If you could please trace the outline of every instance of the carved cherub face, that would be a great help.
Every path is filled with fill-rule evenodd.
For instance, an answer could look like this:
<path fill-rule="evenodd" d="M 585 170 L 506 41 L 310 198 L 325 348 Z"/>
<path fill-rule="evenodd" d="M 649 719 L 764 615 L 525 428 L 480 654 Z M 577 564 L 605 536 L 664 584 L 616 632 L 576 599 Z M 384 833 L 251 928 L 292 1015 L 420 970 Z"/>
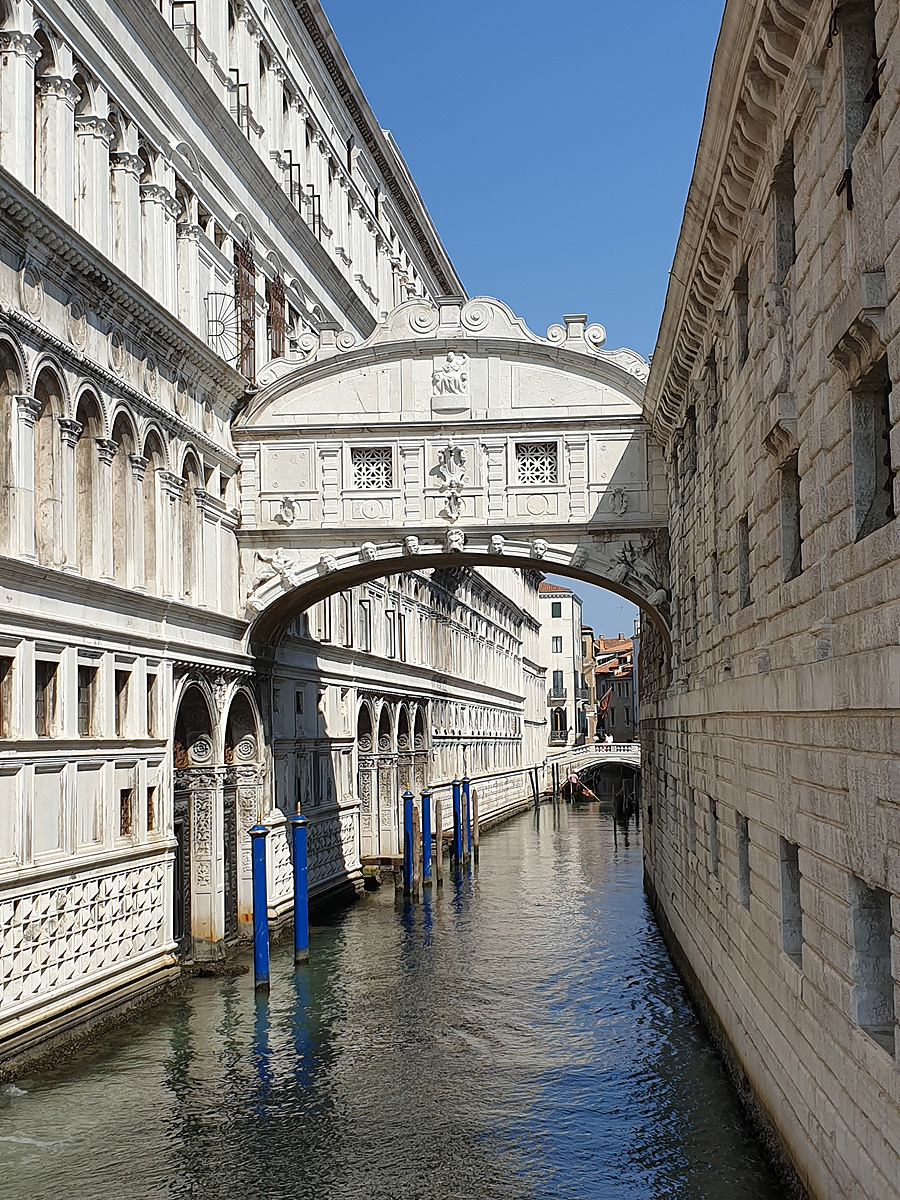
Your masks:
<path fill-rule="evenodd" d="M 489 550 L 493 554 L 504 554 L 505 541 L 504 537 L 500 535 L 493 535 L 490 540 Z"/>
<path fill-rule="evenodd" d="M 419 540 L 417 536 L 413 535 L 409 535 L 404 540 L 404 552 L 408 555 L 416 555 L 419 551 Z"/>
<path fill-rule="evenodd" d="M 536 539 L 532 542 L 531 551 L 532 557 L 538 558 L 542 558 L 546 553 L 549 548 L 549 543 L 543 539 Z"/>
<path fill-rule="evenodd" d="M 362 561 L 373 561 L 377 555 L 377 548 L 375 544 L 371 542 L 365 542 L 360 548 L 360 557 Z"/>

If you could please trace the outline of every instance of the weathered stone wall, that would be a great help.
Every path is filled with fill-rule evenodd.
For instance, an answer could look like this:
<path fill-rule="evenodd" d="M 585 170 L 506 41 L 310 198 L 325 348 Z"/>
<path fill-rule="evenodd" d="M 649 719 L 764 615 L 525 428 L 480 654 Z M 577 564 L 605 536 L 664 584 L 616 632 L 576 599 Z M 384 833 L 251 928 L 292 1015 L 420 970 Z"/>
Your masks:
<path fill-rule="evenodd" d="M 670 472 L 673 651 L 670 682 L 646 628 L 642 669 L 646 872 L 662 916 L 805 1186 L 817 1198 L 900 1197 L 900 1078 L 896 1024 L 900 970 L 900 836 L 898 566 L 900 491 L 884 472 L 900 465 L 900 433 L 895 426 L 874 453 L 862 427 L 876 406 L 871 371 L 886 353 L 890 379 L 900 378 L 897 330 L 900 55 L 897 2 L 880 0 L 874 25 L 876 58 L 869 58 L 867 6 L 771 2 L 758 11 L 742 1 L 727 5 L 699 155 L 675 267 L 667 305 L 648 390 L 648 413 L 667 452 Z M 881 469 L 880 528 L 859 511 L 868 473 Z M 854 71 L 871 88 L 879 62 L 879 97 L 854 110 Z M 791 463 L 797 455 L 801 557 L 797 573 Z M 794 199 L 785 180 L 786 147 L 792 146 Z M 785 244 L 793 206 L 796 255 Z M 889 399 L 889 421 L 896 424 L 900 392 Z M 854 147 L 853 120 L 865 125 Z"/>

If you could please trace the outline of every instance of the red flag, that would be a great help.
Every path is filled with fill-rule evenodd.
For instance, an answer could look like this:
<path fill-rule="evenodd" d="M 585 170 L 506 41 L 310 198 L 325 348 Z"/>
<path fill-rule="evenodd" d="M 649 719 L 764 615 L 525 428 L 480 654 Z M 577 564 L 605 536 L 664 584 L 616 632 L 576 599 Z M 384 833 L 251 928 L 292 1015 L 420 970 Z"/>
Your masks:
<path fill-rule="evenodd" d="M 605 718 L 608 712 L 613 689 L 611 685 L 600 701 L 598 710 L 598 714 L 601 719 Z"/>

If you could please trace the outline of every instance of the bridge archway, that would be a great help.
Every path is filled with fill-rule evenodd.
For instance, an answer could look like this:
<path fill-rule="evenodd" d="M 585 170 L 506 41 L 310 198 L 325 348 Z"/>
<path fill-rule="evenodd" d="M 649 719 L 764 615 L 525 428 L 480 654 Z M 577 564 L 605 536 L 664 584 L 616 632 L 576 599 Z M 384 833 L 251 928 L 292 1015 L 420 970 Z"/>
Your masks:
<path fill-rule="evenodd" d="M 667 505 L 662 452 L 651 437 L 640 407 L 648 365 L 630 350 L 604 351 L 605 330 L 573 315 L 538 338 L 498 300 L 445 298 L 436 303 L 409 300 L 393 311 L 364 344 L 332 331 L 305 340 L 303 361 L 277 360 L 260 374 L 261 389 L 233 426 L 235 446 L 242 459 L 241 574 L 251 644 L 274 646 L 296 614 L 332 593 L 372 579 L 427 567 L 509 566 L 550 571 L 607 587 L 642 606 L 665 637 L 669 635 Z"/>

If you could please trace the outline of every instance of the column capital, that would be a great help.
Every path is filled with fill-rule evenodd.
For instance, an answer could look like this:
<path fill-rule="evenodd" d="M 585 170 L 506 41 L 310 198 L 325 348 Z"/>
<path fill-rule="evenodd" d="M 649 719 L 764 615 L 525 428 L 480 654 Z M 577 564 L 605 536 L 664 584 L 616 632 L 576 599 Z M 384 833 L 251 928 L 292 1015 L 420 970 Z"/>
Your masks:
<path fill-rule="evenodd" d="M 37 94 L 42 98 L 53 98 L 65 102 L 74 110 L 81 97 L 81 90 L 72 80 L 61 76 L 45 75 L 37 78 L 35 86 Z"/>
<path fill-rule="evenodd" d="M 160 469 L 158 475 L 161 483 L 166 492 L 172 497 L 178 499 L 183 495 L 186 485 L 186 481 L 182 478 L 166 470 Z"/>
<path fill-rule="evenodd" d="M 155 203 L 161 205 L 170 217 L 177 218 L 181 213 L 181 206 L 169 190 L 160 184 L 148 183 L 140 185 L 140 198 L 142 203 Z"/>
<path fill-rule="evenodd" d="M 125 152 L 113 152 L 110 156 L 110 167 L 111 171 L 121 171 L 130 173 L 137 179 L 139 179 L 143 169 L 143 164 L 141 159 L 138 155 Z"/>
<path fill-rule="evenodd" d="M 176 235 L 178 240 L 183 240 L 198 243 L 204 231 L 201 225 L 186 222 L 179 222 L 176 226 Z"/>
<path fill-rule="evenodd" d="M 66 417 L 59 417 L 58 422 L 63 442 L 67 445 L 72 447 L 76 446 L 81 436 L 83 429 L 83 425 L 76 420 Z"/>
<path fill-rule="evenodd" d="M 41 51 L 40 43 L 31 35 L 22 31 L 2 30 L 0 34 L 0 53 L 26 57 L 32 66 L 38 61 Z"/>
<path fill-rule="evenodd" d="M 149 459 L 139 454 L 129 454 L 129 460 L 133 474 L 139 480 L 143 480 L 146 469 L 149 464 Z"/>
<path fill-rule="evenodd" d="M 110 145 L 115 132 L 113 125 L 104 118 L 94 115 L 76 115 L 75 120 L 75 126 L 76 136 L 91 137 Z"/>
<path fill-rule="evenodd" d="M 111 464 L 118 448 L 118 443 L 111 439 L 95 438 L 98 454 L 100 461 L 107 465 Z"/>
<path fill-rule="evenodd" d="M 18 407 L 19 416 L 24 422 L 33 426 L 41 412 L 42 404 L 40 400 L 33 396 L 24 394 L 15 396 Z"/>

